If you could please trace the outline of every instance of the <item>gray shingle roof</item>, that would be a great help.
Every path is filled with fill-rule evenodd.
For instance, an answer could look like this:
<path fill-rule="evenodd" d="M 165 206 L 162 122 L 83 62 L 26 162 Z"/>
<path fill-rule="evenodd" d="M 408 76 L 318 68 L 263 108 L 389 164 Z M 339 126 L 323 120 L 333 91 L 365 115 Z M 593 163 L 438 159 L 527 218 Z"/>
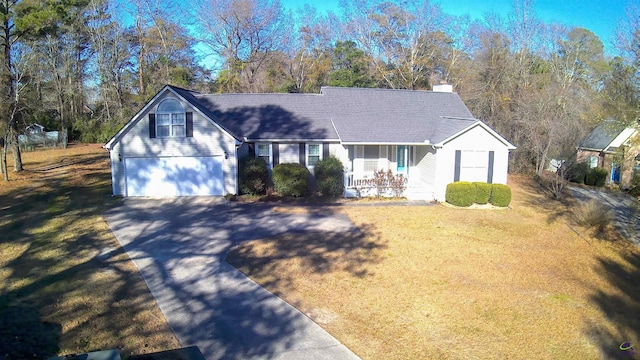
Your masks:
<path fill-rule="evenodd" d="M 331 116 L 342 142 L 423 143 L 438 143 L 478 121 L 473 116 L 457 94 L 424 91 L 323 87 L 321 92 L 328 98 L 331 105 Z"/>
<path fill-rule="evenodd" d="M 239 139 L 246 138 L 251 140 L 281 139 L 285 140 L 316 139 L 339 140 L 348 143 L 422 143 L 437 144 L 478 122 L 473 116 L 457 94 L 424 91 L 323 87 L 320 94 L 201 94 L 172 86 L 172 88 L 226 130 Z"/>
<path fill-rule="evenodd" d="M 625 127 L 611 120 L 607 120 L 602 123 L 591 131 L 591 133 L 582 141 L 578 147 L 581 149 L 586 149 L 600 151 L 604 151 L 618 135 L 623 131 Z"/>

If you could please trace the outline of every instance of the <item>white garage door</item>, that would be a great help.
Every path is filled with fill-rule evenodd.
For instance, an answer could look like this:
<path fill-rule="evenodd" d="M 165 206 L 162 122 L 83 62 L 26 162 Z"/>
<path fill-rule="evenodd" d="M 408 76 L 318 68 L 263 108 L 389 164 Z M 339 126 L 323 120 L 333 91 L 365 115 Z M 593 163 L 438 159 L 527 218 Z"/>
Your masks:
<path fill-rule="evenodd" d="M 211 195 L 223 195 L 223 183 L 222 156 L 216 157 L 174 157 L 152 158 L 125 158 L 125 170 L 126 196 L 150 196 L 159 197 L 182 196 Z"/>

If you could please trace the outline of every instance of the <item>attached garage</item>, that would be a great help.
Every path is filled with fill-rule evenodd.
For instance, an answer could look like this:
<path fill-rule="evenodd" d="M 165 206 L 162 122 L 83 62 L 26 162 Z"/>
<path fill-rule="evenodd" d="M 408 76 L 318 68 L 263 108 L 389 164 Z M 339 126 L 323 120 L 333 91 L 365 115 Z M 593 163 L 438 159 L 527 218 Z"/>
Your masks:
<path fill-rule="evenodd" d="M 223 156 L 213 156 L 211 157 L 168 157 L 140 158 L 132 157 L 124 159 L 124 163 L 126 190 L 125 196 L 148 196 L 159 197 L 213 195 L 224 195 L 224 179 L 222 166 Z"/>

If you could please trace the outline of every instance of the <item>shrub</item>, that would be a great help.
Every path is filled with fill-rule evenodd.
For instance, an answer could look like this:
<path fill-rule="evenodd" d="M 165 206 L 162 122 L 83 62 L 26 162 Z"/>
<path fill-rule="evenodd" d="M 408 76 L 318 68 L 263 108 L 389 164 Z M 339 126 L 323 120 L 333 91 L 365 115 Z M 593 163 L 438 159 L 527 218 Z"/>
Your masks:
<path fill-rule="evenodd" d="M 611 223 L 611 213 L 608 207 L 604 206 L 598 201 L 594 199 L 589 201 L 590 202 L 580 204 L 574 211 L 574 215 L 577 223 L 586 228 L 592 228 L 598 231 L 602 231 Z"/>
<path fill-rule="evenodd" d="M 274 167 L 272 177 L 275 191 L 282 196 L 289 196 L 300 197 L 305 195 L 309 192 L 310 182 L 310 172 L 304 165 L 292 163 L 283 163 Z"/>
<path fill-rule="evenodd" d="M 330 157 L 320 160 L 315 164 L 314 170 L 317 190 L 326 196 L 337 197 L 342 196 L 344 192 L 344 166 L 340 160 L 334 156 L 330 156 Z"/>
<path fill-rule="evenodd" d="M 501 184 L 492 184 L 491 188 L 491 192 L 490 203 L 495 206 L 502 207 L 506 207 L 510 204 L 512 196 L 511 189 L 507 185 Z"/>
<path fill-rule="evenodd" d="M 476 186 L 469 182 L 455 182 L 447 185 L 446 192 L 445 196 L 446 202 L 456 206 L 466 207 L 470 206 L 475 202 L 476 198 Z"/>
<path fill-rule="evenodd" d="M 255 195 L 261 195 L 265 193 L 265 190 L 269 180 L 269 173 L 267 165 L 263 159 L 251 157 L 246 157 L 241 162 L 239 168 L 239 189 L 242 194 Z"/>
<path fill-rule="evenodd" d="M 594 186 L 596 181 L 595 172 L 591 169 L 589 170 L 588 170 L 585 176 L 585 179 L 584 183 L 585 185 Z"/>
<path fill-rule="evenodd" d="M 475 202 L 478 204 L 486 204 L 489 202 L 491 193 L 491 184 L 480 182 L 476 182 L 472 184 L 474 184 L 476 188 L 476 195 Z"/>
<path fill-rule="evenodd" d="M 567 170 L 568 174 L 567 175 L 567 179 L 572 182 L 575 182 L 579 184 L 584 184 L 586 175 L 589 171 L 589 165 L 585 161 L 580 163 L 575 163 L 567 164 L 568 168 Z"/>
<path fill-rule="evenodd" d="M 594 185 L 598 187 L 602 187 L 605 185 L 608 173 L 605 169 L 601 168 L 596 168 L 592 169 L 593 174 L 594 172 L 595 181 Z"/>
<path fill-rule="evenodd" d="M 388 188 L 390 184 L 390 180 L 393 176 L 392 170 L 386 170 L 380 169 L 375 171 L 374 172 L 372 182 L 374 187 L 376 188 L 376 198 L 380 198 L 386 193 Z"/>
<path fill-rule="evenodd" d="M 390 179 L 390 184 L 389 186 L 395 197 L 401 197 L 403 196 L 406 189 L 406 179 L 403 174 L 397 174 Z"/>

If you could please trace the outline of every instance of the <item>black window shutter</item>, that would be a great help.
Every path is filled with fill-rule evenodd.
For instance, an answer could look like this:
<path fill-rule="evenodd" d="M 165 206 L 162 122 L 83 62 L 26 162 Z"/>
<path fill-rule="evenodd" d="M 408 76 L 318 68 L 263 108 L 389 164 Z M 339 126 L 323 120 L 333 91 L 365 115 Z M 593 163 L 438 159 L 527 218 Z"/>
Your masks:
<path fill-rule="evenodd" d="M 249 156 L 252 157 L 256 157 L 255 149 L 255 145 L 254 143 L 250 143 L 248 144 Z"/>
<path fill-rule="evenodd" d="M 494 151 L 489 151 L 488 167 L 487 182 L 487 183 L 491 184 L 493 180 L 493 176 L 494 158 Z"/>
<path fill-rule="evenodd" d="M 306 159 L 305 161 L 306 155 L 305 143 L 299 143 L 299 163 L 303 165 L 306 165 Z"/>
<path fill-rule="evenodd" d="M 186 112 L 185 116 L 186 118 L 186 137 L 193 137 L 193 113 L 191 112 Z"/>
<path fill-rule="evenodd" d="M 272 144 L 272 149 L 273 165 L 274 167 L 279 164 L 279 143 L 275 142 L 273 143 Z"/>
<path fill-rule="evenodd" d="M 152 138 L 156 138 L 156 129 L 155 114 L 151 113 L 148 115 L 149 121 L 149 137 Z"/>
<path fill-rule="evenodd" d="M 330 155 L 329 147 L 329 143 L 323 143 L 323 154 L 322 158 L 325 159 L 329 157 Z"/>
<path fill-rule="evenodd" d="M 454 178 L 454 182 L 460 181 L 460 172 L 461 154 L 461 150 L 456 150 L 455 155 L 455 163 Z"/>

